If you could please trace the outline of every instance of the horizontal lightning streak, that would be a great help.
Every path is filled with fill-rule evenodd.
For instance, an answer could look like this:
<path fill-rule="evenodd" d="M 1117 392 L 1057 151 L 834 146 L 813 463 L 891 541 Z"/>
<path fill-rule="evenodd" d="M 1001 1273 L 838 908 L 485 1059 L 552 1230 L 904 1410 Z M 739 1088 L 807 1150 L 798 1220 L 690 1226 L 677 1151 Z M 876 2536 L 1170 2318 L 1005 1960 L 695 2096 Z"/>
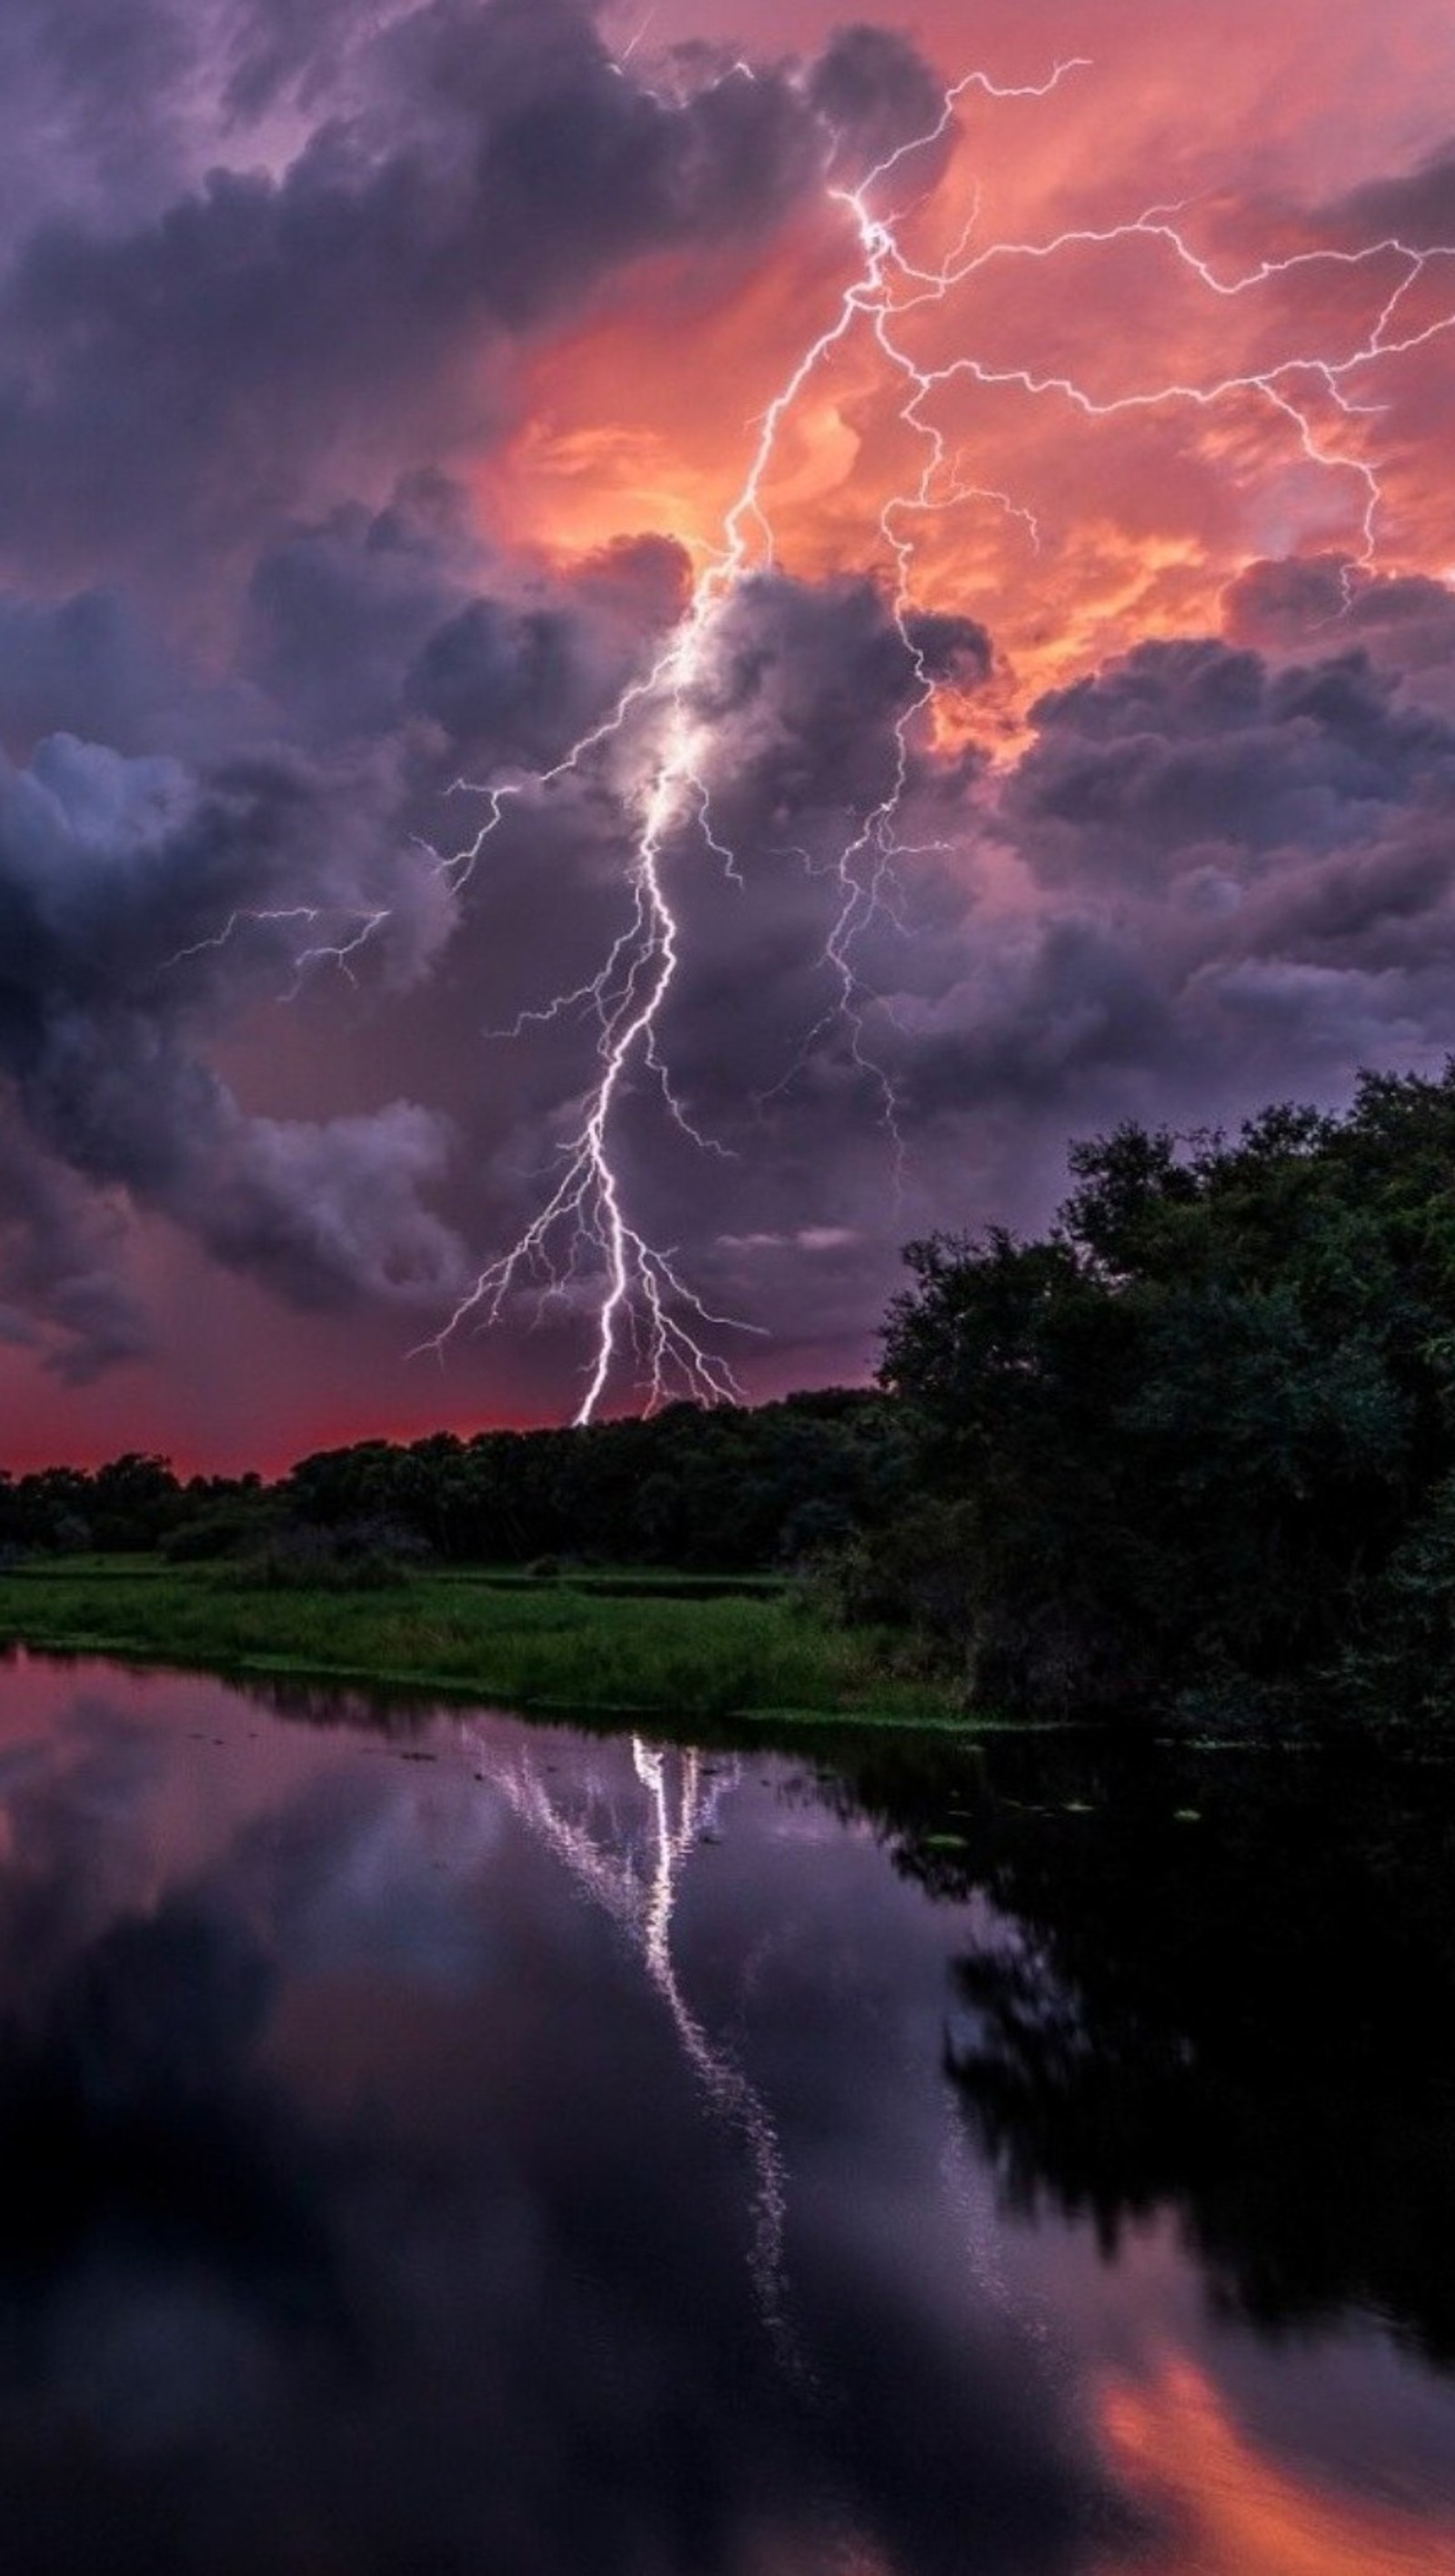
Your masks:
<path fill-rule="evenodd" d="M 392 918 L 389 906 L 345 916 L 359 924 L 351 936 L 335 942 L 321 941 L 297 950 L 293 960 L 293 981 L 283 999 L 297 999 L 312 968 L 333 964 L 352 984 L 357 982 L 350 961 L 358 956 Z M 163 961 L 161 972 L 169 972 L 191 958 L 230 947 L 246 929 L 278 926 L 300 922 L 311 926 L 337 915 L 333 907 L 300 905 L 285 908 L 236 908 L 218 932 L 182 948 Z"/>

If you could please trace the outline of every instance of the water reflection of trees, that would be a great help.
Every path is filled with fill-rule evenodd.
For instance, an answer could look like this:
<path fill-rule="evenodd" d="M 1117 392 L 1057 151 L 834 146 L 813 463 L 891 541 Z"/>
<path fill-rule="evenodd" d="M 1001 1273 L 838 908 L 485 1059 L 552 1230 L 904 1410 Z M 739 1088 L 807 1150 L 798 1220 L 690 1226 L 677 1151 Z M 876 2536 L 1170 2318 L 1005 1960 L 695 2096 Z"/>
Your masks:
<path fill-rule="evenodd" d="M 1091 2220 L 1109 2251 L 1129 2221 L 1170 2209 L 1205 2266 L 1214 2295 L 1268 2330 L 1314 2325 L 1355 2307 L 1373 2311 L 1448 2367 L 1455 2352 L 1455 1770 L 1432 1765 L 1348 1770 L 1283 1756 L 1097 1753 L 1042 1741 L 997 1744 L 979 1771 L 941 1766 L 928 1803 L 901 1768 L 860 1776 L 859 1793 L 895 1832 L 903 1866 L 940 1894 L 989 1896 L 1001 1927 L 960 1960 L 946 2063 L 1009 2206 L 1031 2216 L 1046 2207 Z"/>

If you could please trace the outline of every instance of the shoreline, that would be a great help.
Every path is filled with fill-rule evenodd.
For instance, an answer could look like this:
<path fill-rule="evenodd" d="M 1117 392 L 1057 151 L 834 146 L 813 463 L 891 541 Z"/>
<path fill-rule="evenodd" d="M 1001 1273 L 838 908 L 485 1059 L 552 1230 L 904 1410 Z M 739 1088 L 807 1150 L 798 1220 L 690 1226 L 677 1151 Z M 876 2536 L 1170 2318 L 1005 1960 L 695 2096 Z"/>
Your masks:
<path fill-rule="evenodd" d="M 76 1568 L 33 1565 L 0 1573 L 0 1649 L 131 1662 L 243 1678 L 489 1701 L 529 1717 L 616 1723 L 702 1721 L 803 1730 L 832 1728 L 972 1738 L 991 1729 L 962 1711 L 947 1687 L 882 1671 L 875 1636 L 829 1629 L 784 1597 L 704 1590 L 685 1595 L 670 1585 L 603 1575 L 601 1584 L 421 1572 L 380 1590 L 257 1589 L 207 1569 L 125 1560 Z"/>

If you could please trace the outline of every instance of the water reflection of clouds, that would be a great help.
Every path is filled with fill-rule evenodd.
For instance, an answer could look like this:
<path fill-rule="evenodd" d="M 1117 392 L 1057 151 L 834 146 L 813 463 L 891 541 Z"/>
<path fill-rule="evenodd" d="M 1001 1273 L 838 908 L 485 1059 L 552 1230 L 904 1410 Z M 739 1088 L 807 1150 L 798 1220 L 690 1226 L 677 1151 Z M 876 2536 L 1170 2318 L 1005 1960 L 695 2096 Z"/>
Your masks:
<path fill-rule="evenodd" d="M 980 2331 L 947 2304 L 927 2317 L 905 2236 L 918 2195 L 890 2152 L 901 2118 L 864 2053 L 850 1972 L 815 2006 L 802 1854 L 773 1837 L 773 1792 L 723 1821 L 732 1776 L 706 1764 L 685 1784 L 674 1758 L 488 1726 L 464 1758 L 452 1723 L 397 1739 L 284 1726 L 176 1681 L 52 1712 L 51 1760 L 25 1788 L 32 1863 L 68 1929 L 46 1972 L 23 1967 L 34 2033 L 9 2073 L 91 2156 L 88 2192 L 61 2192 L 65 2234 L 27 2278 L 31 2341 L 45 2356 L 1 2448 L 22 2556 L 49 2516 L 89 2566 L 301 2566 L 319 2532 L 357 2570 L 457 2556 L 559 2576 L 747 2576 L 758 2568 L 874 2567 L 898 2576 L 961 2576 L 965 2527 L 995 2527 L 980 2563 L 1010 2576 L 1077 2566 L 1085 2483 L 1052 2418 L 1012 2400 L 976 2362 Z M 700 2081 L 730 2079 L 742 2035 L 744 1959 L 758 1963 L 751 2026 L 771 2061 L 752 2095 L 786 2099 L 806 2199 L 796 2221 L 796 2270 L 833 2383 L 827 2412 L 769 2369 L 742 2259 L 744 2097 L 730 2094 L 726 2137 L 700 2116 Z M 625 1942 L 509 1811 L 531 1766 L 561 1813 L 589 1820 L 634 1930 Z M 60 2497 L 47 2463 L 66 2419 L 80 2420 L 91 2497 L 111 2495 L 111 2518 Z M 94 2109 L 95 1993 L 125 2036 L 105 2116 Z M 860 2185 L 886 2216 L 851 2221 L 854 2133 L 879 2133 Z M 907 1898 L 858 1838 L 851 1858 L 900 1924 Z M 99 1784 L 82 1827 L 71 1794 L 84 1776 Z M 841 1944 L 858 1898 L 829 1903 Z M 688 1915 L 676 1910 L 683 1869 L 698 1872 Z M 206 2451 L 206 2505 L 184 2460 Z M 106 1794 L 108 1758 L 130 1788 Z"/>
<path fill-rule="evenodd" d="M 0 2457 L 14 2563 L 39 2576 L 85 2564 L 102 2576 L 482 2565 L 572 2576 L 1122 2576 L 1312 2576 L 1313 2562 L 1250 2550 L 1249 2498 L 1306 2494 L 1314 2519 L 1264 2519 L 1263 2536 L 1447 2538 L 1438 2516 L 1385 2523 L 1279 2451 L 1279 2411 L 1250 2397 L 1246 2340 L 1202 2317 L 1195 2268 L 1168 2230 L 1104 2267 L 1084 2224 L 1006 2225 L 940 2071 L 950 1966 L 979 1911 L 931 1904 L 864 1828 L 784 1834 L 800 1806 L 786 1772 L 452 1716 L 391 1732 L 280 1721 L 210 1684 L 87 1681 L 14 1718 L 15 1675 L 0 1744 L 30 1749 L 5 1786 L 15 1837 L 0 1870 L 0 2104 L 12 2192 L 0 2228 Z M 761 2307 L 763 2255 L 814 2371 L 813 2386 L 772 2369 Z M 1373 2419 L 1351 2362 L 1350 2421 Z"/>
<path fill-rule="evenodd" d="M 412 1773 L 404 1785 L 383 1766 L 351 1770 L 336 1760 L 334 1768 L 299 1785 L 284 1814 L 264 1814 L 241 1832 L 226 1856 L 230 1901 L 247 1905 L 297 1978 L 354 1972 L 465 1992 L 487 1972 L 498 1945 L 484 1913 L 461 1902 L 461 1892 L 489 1866 L 501 1839 L 501 1809 L 490 1798 L 460 1796 L 457 1778 L 446 1787 L 420 1787 Z"/>

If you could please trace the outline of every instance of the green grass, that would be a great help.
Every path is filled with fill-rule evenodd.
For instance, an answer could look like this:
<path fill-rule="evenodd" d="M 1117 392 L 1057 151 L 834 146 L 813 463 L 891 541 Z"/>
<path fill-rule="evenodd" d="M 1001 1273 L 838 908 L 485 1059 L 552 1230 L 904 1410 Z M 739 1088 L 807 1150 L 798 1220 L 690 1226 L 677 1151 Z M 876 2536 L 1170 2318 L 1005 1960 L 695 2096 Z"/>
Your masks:
<path fill-rule="evenodd" d="M 957 1714 L 944 1687 L 889 1674 L 884 1639 L 829 1628 L 786 1596 L 687 1598 L 672 1586 L 643 1584 L 625 1594 L 584 1581 L 548 1579 L 527 1587 L 430 1571 L 378 1592 L 247 1589 L 226 1566 L 170 1567 L 149 1558 L 35 1563 L 0 1574 L 0 1643 L 134 1657 L 180 1666 L 467 1692 L 525 1710 L 833 1718 L 900 1724 L 945 1723 Z"/>

